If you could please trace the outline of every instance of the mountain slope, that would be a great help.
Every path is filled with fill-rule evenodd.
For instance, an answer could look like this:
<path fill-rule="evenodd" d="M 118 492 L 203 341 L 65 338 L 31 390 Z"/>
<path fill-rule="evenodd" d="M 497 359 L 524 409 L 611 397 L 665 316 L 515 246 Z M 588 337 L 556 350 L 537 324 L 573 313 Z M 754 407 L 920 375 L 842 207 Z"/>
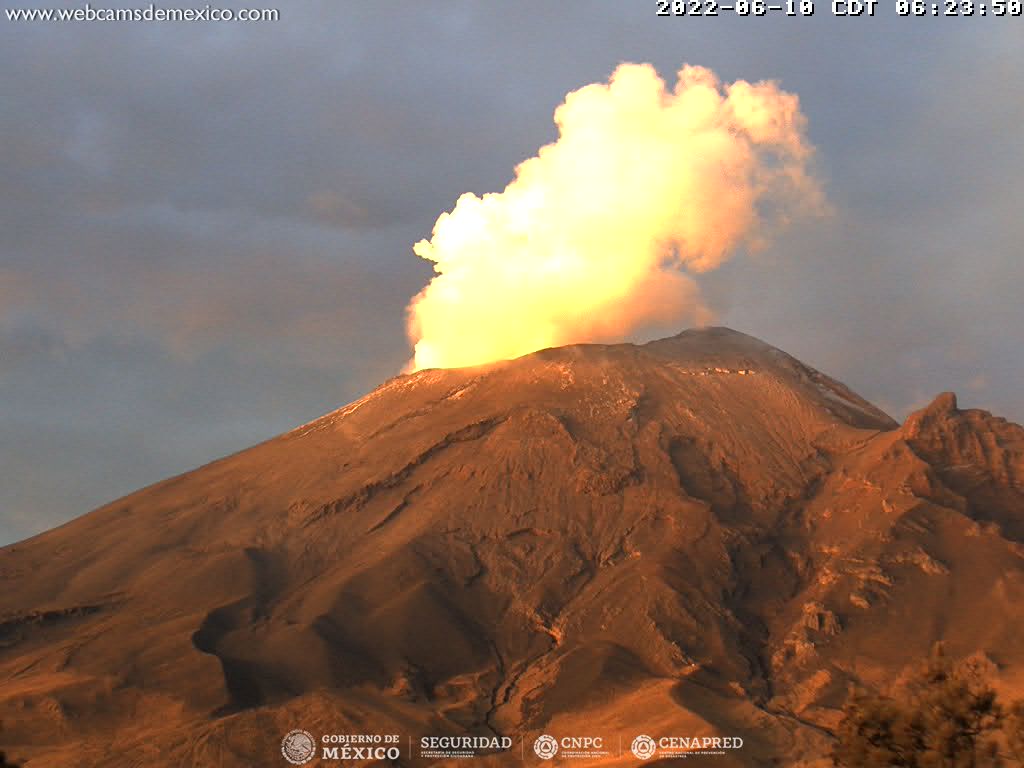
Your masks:
<path fill-rule="evenodd" d="M 130 764 L 144 754 L 147 765 L 281 765 L 280 736 L 297 726 L 315 733 L 502 734 L 532 739 L 541 732 L 582 735 L 595 729 L 627 740 L 640 733 L 742 735 L 744 749 L 708 761 L 717 765 L 789 764 L 822 756 L 849 682 L 877 685 L 891 679 L 942 638 L 957 655 L 985 654 L 1010 689 L 1021 687 L 1024 430 L 980 411 L 959 411 L 948 394 L 900 426 L 842 385 L 764 343 L 727 329 L 707 329 L 643 345 L 575 345 L 481 368 L 425 371 L 391 380 L 359 401 L 261 445 L 131 495 L 34 539 L 0 550 L 0 741 L 30 765 Z M 628 748 L 605 763 L 635 765 Z"/>

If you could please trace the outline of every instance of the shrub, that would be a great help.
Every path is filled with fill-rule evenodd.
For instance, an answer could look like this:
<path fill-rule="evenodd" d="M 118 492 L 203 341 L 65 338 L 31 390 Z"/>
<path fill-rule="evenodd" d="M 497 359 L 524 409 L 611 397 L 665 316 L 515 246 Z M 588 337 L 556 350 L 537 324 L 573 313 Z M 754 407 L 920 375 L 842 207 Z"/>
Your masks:
<path fill-rule="evenodd" d="M 850 768 L 994 768 L 1003 764 L 999 752 L 998 734 L 1004 721 L 995 690 L 967 665 L 950 663 L 938 646 L 930 658 L 895 697 L 863 692 L 854 693 L 844 709 L 844 716 L 836 732 L 837 740 L 832 757 L 835 765 Z M 1024 752 L 1024 705 L 1017 703 L 1011 710 L 1011 719 L 1017 717 L 1017 748 Z"/>

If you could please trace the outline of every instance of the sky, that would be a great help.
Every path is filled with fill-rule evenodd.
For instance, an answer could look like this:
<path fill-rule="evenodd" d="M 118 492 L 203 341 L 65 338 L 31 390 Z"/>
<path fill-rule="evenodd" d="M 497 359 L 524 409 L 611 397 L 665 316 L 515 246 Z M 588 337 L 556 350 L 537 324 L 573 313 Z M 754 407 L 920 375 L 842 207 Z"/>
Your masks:
<path fill-rule="evenodd" d="M 658 18 L 654 1 L 310 1 L 281 4 L 278 22 L 25 23 L 0 17 L 0 354 L 0 545 L 31 536 L 141 487 L 264 440 L 351 401 L 402 369 L 411 356 L 404 308 L 432 277 L 431 266 L 411 251 L 462 194 L 502 191 L 520 163 L 558 135 L 551 116 L 567 92 L 608 78 L 620 62 L 650 62 L 670 83 L 683 63 L 708 67 L 725 80 L 773 80 L 799 97 L 831 215 L 795 225 L 769 247 L 696 278 L 717 323 L 753 334 L 843 381 L 900 420 L 943 390 L 955 390 L 964 404 L 1024 422 L 1023 220 L 1018 192 L 1024 169 L 1024 50 L 1020 17 L 900 18 L 894 0 L 881 0 L 874 17 L 840 18 L 819 0 L 813 17 Z"/>

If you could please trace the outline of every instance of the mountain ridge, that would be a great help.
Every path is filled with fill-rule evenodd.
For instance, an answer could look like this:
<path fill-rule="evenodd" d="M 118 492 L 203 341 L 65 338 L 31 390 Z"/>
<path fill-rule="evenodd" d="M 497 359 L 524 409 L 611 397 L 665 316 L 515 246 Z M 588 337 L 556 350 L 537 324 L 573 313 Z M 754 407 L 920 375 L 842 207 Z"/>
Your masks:
<path fill-rule="evenodd" d="M 528 739 L 542 732 L 740 734 L 746 741 L 741 753 L 713 758 L 717 765 L 821 764 L 848 685 L 883 686 L 940 639 L 959 655 L 981 654 L 1011 691 L 1024 684 L 1021 599 L 1024 588 L 1024 429 L 982 411 L 961 409 L 948 393 L 899 424 L 840 383 L 753 337 L 714 327 L 640 345 L 573 345 L 470 369 L 433 369 L 396 377 L 355 402 L 264 443 L 132 494 L 38 537 L 0 549 L 0 713 L 9 754 L 33 765 L 74 765 L 81 755 L 118 766 L 132 750 L 146 749 L 153 765 L 201 764 L 214 751 L 223 765 L 278 765 L 280 738 L 299 723 L 313 732 L 500 733 Z M 603 764 L 634 764 L 628 752 Z"/>

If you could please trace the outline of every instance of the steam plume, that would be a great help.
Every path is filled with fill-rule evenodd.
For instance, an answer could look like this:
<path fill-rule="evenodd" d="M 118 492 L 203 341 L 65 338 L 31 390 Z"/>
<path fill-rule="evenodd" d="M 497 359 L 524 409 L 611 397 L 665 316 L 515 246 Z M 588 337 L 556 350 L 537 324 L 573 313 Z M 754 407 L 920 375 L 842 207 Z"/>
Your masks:
<path fill-rule="evenodd" d="M 554 114 L 560 137 L 517 167 L 514 180 L 500 193 L 462 195 L 451 212 L 439 215 L 431 239 L 416 243 L 414 253 L 434 263 L 437 276 L 410 302 L 408 331 L 416 351 L 409 368 L 465 366 L 514 357 L 546 347 L 578 342 L 619 340 L 643 326 L 705 322 L 711 316 L 690 273 L 716 269 L 738 248 L 758 249 L 796 214 L 823 210 L 824 198 L 807 165 L 813 150 L 806 140 L 798 99 L 770 82 L 721 84 L 709 69 L 685 65 L 672 92 L 651 65 L 621 64 L 607 84 L 592 84 L 569 94 Z"/>

